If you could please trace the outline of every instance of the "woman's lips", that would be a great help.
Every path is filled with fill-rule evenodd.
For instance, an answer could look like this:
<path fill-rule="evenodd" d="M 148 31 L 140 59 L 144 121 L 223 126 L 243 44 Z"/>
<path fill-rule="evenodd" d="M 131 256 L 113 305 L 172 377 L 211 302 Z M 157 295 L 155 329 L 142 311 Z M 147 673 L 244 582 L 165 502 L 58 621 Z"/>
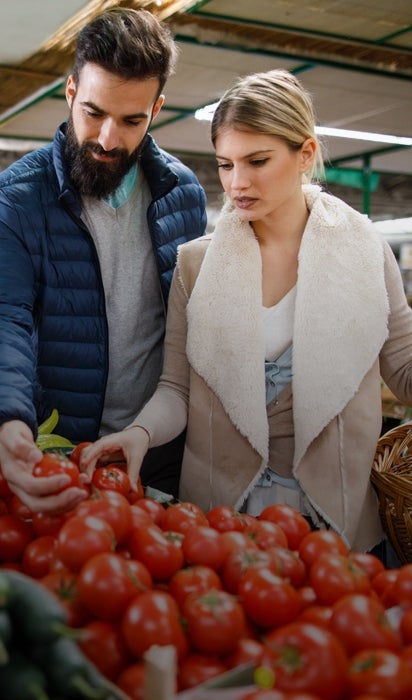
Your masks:
<path fill-rule="evenodd" d="M 251 207 L 257 200 L 255 198 L 243 197 L 238 197 L 234 199 L 234 201 L 235 205 L 240 209 L 247 209 Z"/>

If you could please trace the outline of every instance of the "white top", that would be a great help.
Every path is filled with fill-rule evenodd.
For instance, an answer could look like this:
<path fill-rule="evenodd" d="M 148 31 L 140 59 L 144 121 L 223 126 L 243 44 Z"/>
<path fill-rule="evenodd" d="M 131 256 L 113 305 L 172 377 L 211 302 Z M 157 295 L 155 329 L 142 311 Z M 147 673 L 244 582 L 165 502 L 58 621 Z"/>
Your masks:
<path fill-rule="evenodd" d="M 271 307 L 262 307 L 262 314 L 264 334 L 266 347 L 265 358 L 268 361 L 277 360 L 292 342 L 293 332 L 294 311 L 296 296 L 296 284 L 277 304 Z"/>

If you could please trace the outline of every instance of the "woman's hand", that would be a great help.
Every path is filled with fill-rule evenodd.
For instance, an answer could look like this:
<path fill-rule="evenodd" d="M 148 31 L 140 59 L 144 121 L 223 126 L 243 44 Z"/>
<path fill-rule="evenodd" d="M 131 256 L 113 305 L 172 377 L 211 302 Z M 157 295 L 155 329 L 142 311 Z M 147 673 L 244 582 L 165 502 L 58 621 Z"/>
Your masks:
<path fill-rule="evenodd" d="M 43 454 L 36 445 L 30 428 L 23 422 L 19 420 L 14 420 L 4 423 L 0 428 L 0 463 L 3 474 L 10 488 L 32 512 L 44 511 L 49 513 L 69 511 L 87 496 L 86 491 L 76 487 L 64 489 L 71 480 L 68 476 L 63 474 L 47 477 L 36 477 L 32 475 L 34 465 L 41 460 Z"/>
<path fill-rule="evenodd" d="M 137 489 L 139 473 L 144 458 L 149 447 L 150 437 L 145 429 L 137 425 L 128 427 L 122 431 L 105 436 L 101 438 L 89 446 L 84 448 L 81 455 L 80 466 L 81 471 L 87 473 L 90 479 L 96 466 L 97 461 L 106 462 L 121 459 L 125 459 L 127 463 L 127 472 L 133 489 Z"/>

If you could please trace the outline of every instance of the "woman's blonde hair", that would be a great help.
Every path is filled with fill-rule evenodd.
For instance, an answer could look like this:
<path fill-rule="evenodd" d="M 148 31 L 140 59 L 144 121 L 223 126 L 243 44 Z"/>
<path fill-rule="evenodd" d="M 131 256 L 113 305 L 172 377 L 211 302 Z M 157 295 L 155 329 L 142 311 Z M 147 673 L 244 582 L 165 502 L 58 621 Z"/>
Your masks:
<path fill-rule="evenodd" d="M 315 172 L 317 178 L 322 178 L 324 173 L 323 159 L 320 144 L 315 133 L 315 116 L 311 97 L 294 75 L 282 68 L 265 72 L 252 74 L 241 78 L 222 96 L 215 111 L 211 127 L 211 138 L 214 145 L 220 131 L 226 127 L 266 134 L 282 138 L 291 150 L 299 150 L 307 138 L 313 138 L 317 145 L 313 165 L 309 173 L 306 173 L 306 179 L 312 179 Z"/>

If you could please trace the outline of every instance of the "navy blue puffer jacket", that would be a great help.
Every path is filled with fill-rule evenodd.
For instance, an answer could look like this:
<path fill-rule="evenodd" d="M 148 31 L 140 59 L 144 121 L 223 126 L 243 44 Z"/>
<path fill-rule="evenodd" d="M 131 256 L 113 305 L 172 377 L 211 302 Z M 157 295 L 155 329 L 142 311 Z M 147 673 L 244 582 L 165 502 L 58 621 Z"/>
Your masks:
<path fill-rule="evenodd" d="M 57 407 L 60 417 L 57 432 L 76 442 L 97 439 L 103 405 L 108 369 L 108 335 L 103 286 L 97 256 L 92 239 L 80 218 L 81 202 L 76 190 L 71 187 L 64 159 L 64 124 L 57 130 L 54 142 L 21 158 L 0 175 L 0 424 L 13 419 L 20 419 L 27 423 L 36 435 L 37 425 Z M 142 153 L 141 164 L 152 194 L 152 201 L 148 210 L 148 221 L 163 295 L 166 305 L 178 245 L 203 234 L 206 226 L 205 194 L 194 174 L 178 160 L 158 148 L 149 135 Z"/>

